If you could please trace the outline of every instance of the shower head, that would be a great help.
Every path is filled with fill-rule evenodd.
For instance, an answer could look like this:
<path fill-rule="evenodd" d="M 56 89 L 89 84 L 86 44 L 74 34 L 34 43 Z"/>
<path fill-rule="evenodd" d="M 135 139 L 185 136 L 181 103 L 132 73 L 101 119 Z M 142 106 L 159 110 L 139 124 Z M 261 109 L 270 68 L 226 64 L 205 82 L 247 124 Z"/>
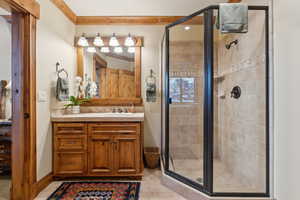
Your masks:
<path fill-rule="evenodd" d="M 229 49 L 233 46 L 231 45 L 237 45 L 238 44 L 238 40 L 235 40 L 231 42 L 230 43 L 225 45 L 226 49 L 230 50 Z"/>

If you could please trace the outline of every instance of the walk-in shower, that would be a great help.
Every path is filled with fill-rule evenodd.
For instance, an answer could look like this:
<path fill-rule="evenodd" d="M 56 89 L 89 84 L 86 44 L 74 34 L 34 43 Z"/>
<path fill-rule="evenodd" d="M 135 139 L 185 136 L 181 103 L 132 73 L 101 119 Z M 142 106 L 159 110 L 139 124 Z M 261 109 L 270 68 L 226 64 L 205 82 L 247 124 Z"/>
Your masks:
<path fill-rule="evenodd" d="M 216 27 L 219 6 L 210 6 L 167 26 L 164 39 L 162 43 L 162 71 L 163 76 L 162 85 L 163 89 L 162 102 L 162 157 L 165 173 L 169 176 L 178 180 L 211 196 L 267 197 L 269 197 L 269 104 L 268 55 L 269 40 L 268 19 L 268 6 L 249 6 L 249 28 L 248 33 L 238 34 L 239 33 L 221 34 Z"/>

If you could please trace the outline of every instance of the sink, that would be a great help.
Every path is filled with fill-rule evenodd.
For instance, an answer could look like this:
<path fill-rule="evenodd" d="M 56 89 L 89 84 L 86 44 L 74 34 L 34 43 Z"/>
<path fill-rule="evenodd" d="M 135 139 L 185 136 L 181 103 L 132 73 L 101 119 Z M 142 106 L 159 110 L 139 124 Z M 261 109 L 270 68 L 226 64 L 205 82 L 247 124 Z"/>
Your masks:
<path fill-rule="evenodd" d="M 144 113 L 114 113 L 108 112 L 110 113 L 90 113 L 70 114 L 53 114 L 51 115 L 51 119 L 53 122 L 66 121 L 72 122 L 85 121 L 92 121 L 90 122 L 98 121 L 144 121 Z"/>

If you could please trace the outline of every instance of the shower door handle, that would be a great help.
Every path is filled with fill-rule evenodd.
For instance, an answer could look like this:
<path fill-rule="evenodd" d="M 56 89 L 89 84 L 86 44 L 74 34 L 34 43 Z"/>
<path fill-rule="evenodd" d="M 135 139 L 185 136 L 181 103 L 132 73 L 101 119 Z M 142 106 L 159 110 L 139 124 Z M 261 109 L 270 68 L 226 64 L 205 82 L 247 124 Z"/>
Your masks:
<path fill-rule="evenodd" d="M 169 98 L 169 104 L 172 104 L 172 98 Z"/>

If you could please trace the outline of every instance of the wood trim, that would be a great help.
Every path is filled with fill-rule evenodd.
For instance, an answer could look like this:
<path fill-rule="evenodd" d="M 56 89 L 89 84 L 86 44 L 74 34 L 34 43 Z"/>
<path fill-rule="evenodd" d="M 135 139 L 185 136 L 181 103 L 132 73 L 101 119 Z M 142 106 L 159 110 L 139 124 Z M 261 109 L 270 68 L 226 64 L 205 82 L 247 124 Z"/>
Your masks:
<path fill-rule="evenodd" d="M 75 25 L 77 21 L 77 17 L 76 15 L 64 1 L 65 0 L 51 0 L 54 5 L 60 10 L 61 10 L 66 17 L 72 22 L 73 22 Z"/>
<path fill-rule="evenodd" d="M 26 199 L 33 199 L 33 188 L 36 181 L 36 17 L 19 8 L 13 7 L 12 18 L 12 70 L 13 78 L 12 87 L 13 109 L 12 138 L 12 186 L 11 199 L 13 200 Z"/>
<path fill-rule="evenodd" d="M 135 82 L 136 94 L 136 98 L 141 98 L 141 49 L 140 47 L 136 47 L 135 52 Z"/>
<path fill-rule="evenodd" d="M 136 106 L 142 106 L 143 103 L 141 98 L 96 98 L 91 100 L 89 101 L 91 102 L 84 104 L 80 105 L 83 106 L 127 106 L 131 104 L 134 104 Z"/>
<path fill-rule="evenodd" d="M 77 19 L 76 24 L 79 25 L 164 25 L 169 24 L 176 21 L 186 16 L 77 16 Z M 199 24 L 203 24 L 203 20 L 202 16 L 197 16 L 183 24 L 195 25 Z"/>
<path fill-rule="evenodd" d="M 84 48 L 80 47 L 78 47 L 76 48 L 77 56 L 77 76 L 82 77 L 83 79 L 84 75 Z"/>
<path fill-rule="evenodd" d="M 239 3 L 243 0 L 228 0 L 228 3 Z"/>
<path fill-rule="evenodd" d="M 53 180 L 53 174 L 52 172 L 50 173 L 37 182 L 36 182 L 34 186 L 33 193 L 34 194 L 33 197 L 37 196 L 40 192 L 46 188 Z"/>
<path fill-rule="evenodd" d="M 27 59 L 26 74 L 24 75 L 25 79 L 25 88 L 26 92 L 25 98 L 26 96 L 25 102 L 26 100 L 25 113 L 29 113 L 29 117 L 26 121 L 26 131 L 27 129 L 29 134 L 26 139 L 25 143 L 28 149 L 29 157 L 28 161 L 29 163 L 29 184 L 32 185 L 37 181 L 36 176 L 37 170 L 36 163 L 37 165 L 36 156 L 37 153 L 36 148 L 36 19 L 32 15 L 28 15 L 25 19 L 25 32 L 27 37 L 26 42 L 26 47 L 27 45 L 26 51 Z"/>
<path fill-rule="evenodd" d="M 3 1 L 10 6 L 8 6 L 10 8 L 12 7 L 17 9 L 21 11 L 22 12 L 26 12 L 34 16 L 34 17 L 39 19 L 40 17 L 40 7 L 39 3 L 36 2 L 36 0 L 0 0 Z M 1 5 L 3 3 L 1 2 L 0 2 Z"/>
<path fill-rule="evenodd" d="M 186 16 L 76 16 L 75 12 L 66 4 L 64 0 L 51 0 L 57 8 L 61 10 L 64 14 L 67 17 L 76 25 L 166 25 L 176 21 Z M 197 16 L 189 20 L 183 24 L 190 25 L 196 25 L 203 24 L 203 17 L 201 16 Z"/>
<path fill-rule="evenodd" d="M 27 199 L 29 197 L 28 192 L 28 184 L 23 184 L 27 182 L 26 177 L 27 174 L 25 169 L 26 165 L 25 157 L 26 157 L 25 141 L 26 137 L 24 133 L 25 128 L 24 111 L 24 85 L 25 81 L 23 80 L 24 74 L 22 73 L 25 68 L 24 63 L 23 57 L 25 49 L 24 40 L 24 34 L 22 34 L 24 27 L 24 19 L 21 13 L 13 12 L 12 15 L 13 22 L 12 25 L 12 55 L 14 55 L 12 59 L 12 72 L 13 76 L 12 89 L 13 92 L 12 97 L 13 107 L 12 116 L 13 120 L 12 127 L 12 183 L 11 198 L 14 200 L 23 199 L 23 198 Z"/>

